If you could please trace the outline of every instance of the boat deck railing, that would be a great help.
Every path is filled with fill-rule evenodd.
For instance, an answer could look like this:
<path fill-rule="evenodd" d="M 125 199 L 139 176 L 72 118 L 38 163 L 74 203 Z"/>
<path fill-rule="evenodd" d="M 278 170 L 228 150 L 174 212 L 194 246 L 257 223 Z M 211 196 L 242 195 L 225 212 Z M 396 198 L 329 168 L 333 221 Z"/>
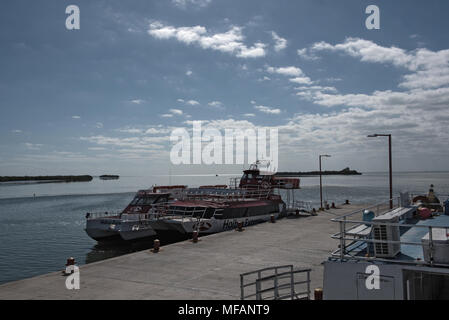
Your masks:
<path fill-rule="evenodd" d="M 376 218 L 394 210 L 402 210 L 409 213 L 418 208 L 418 205 L 401 206 L 401 200 L 399 196 L 397 199 L 393 199 L 393 209 L 389 208 L 390 201 L 377 204 L 369 207 L 365 207 L 330 220 L 339 224 L 339 232 L 332 235 L 332 238 L 339 241 L 338 249 L 332 252 L 331 256 L 342 261 L 350 260 L 377 261 L 421 265 L 449 267 L 449 264 L 434 261 L 435 247 L 435 241 L 433 238 L 435 234 L 434 229 L 446 229 L 446 234 L 449 234 L 449 223 L 446 225 L 433 225 L 422 223 L 406 223 L 410 217 L 398 217 L 397 222 L 366 221 L 362 220 L 363 212 L 367 210 L 374 212 Z M 380 244 L 388 246 L 395 245 L 401 247 L 407 245 L 423 247 L 423 243 L 420 238 L 418 242 L 401 240 L 403 236 L 399 236 L 397 240 L 384 240 L 374 239 L 372 231 L 375 226 L 385 226 L 385 228 L 398 228 L 398 234 L 403 235 L 404 232 L 414 228 L 426 229 L 428 236 L 426 247 L 428 251 L 427 259 L 416 258 L 408 256 L 402 255 L 399 248 L 399 254 L 393 257 L 377 257 L 374 248 L 375 244 Z M 426 203 L 426 205 L 442 205 L 439 203 Z M 365 246 L 366 251 L 359 250 Z M 418 233 L 423 235 L 423 232 Z M 366 254 L 360 254 L 362 252 Z"/>
<path fill-rule="evenodd" d="M 248 186 L 244 188 L 229 189 L 205 188 L 191 188 L 186 190 L 180 198 L 182 200 L 197 200 L 215 202 L 222 202 L 243 201 L 253 199 L 261 200 L 263 199 L 267 199 L 273 194 L 273 190 L 260 187 L 262 186 Z"/>
<path fill-rule="evenodd" d="M 152 215 L 151 219 L 162 220 L 179 220 L 182 222 L 189 221 L 193 221 L 198 222 L 203 220 L 221 215 L 223 208 L 214 208 L 202 206 L 195 207 L 191 207 L 179 206 L 173 205 L 175 206 L 162 206 L 155 208 L 154 214 Z M 216 207 L 216 202 L 212 204 Z"/>
<path fill-rule="evenodd" d="M 268 189 L 280 189 L 291 190 L 300 189 L 299 183 L 299 179 L 295 178 L 283 177 L 277 177 L 273 180 L 264 182 L 264 183 L 268 183 Z M 232 177 L 231 179 L 230 177 L 229 188 L 232 189 L 236 189 L 241 188 L 240 186 L 241 178 L 239 177 Z M 251 185 L 244 184 L 245 187 L 250 186 L 251 188 Z M 258 186 L 260 187 L 262 185 L 255 185 L 252 187 L 256 187 Z"/>
<path fill-rule="evenodd" d="M 121 211 L 112 211 L 108 212 L 90 212 L 86 213 L 86 218 L 89 219 L 96 219 L 100 218 L 109 219 L 120 219 Z"/>
<path fill-rule="evenodd" d="M 173 201 L 168 201 L 164 202 L 161 202 L 154 204 L 153 203 L 147 213 L 135 212 L 112 211 L 98 212 L 88 212 L 85 217 L 88 219 L 110 219 L 133 220 L 144 220 L 151 219 L 157 212 L 160 208 L 169 206 Z"/>
<path fill-rule="evenodd" d="M 257 270 L 241 274 L 240 278 L 241 300 L 283 300 L 310 299 L 310 275 L 311 269 L 294 269 L 293 265 L 286 265 L 282 266 L 271 267 Z M 302 286 L 301 289 L 298 290 L 298 286 Z M 297 279 L 302 276 L 304 277 L 299 280 Z"/>

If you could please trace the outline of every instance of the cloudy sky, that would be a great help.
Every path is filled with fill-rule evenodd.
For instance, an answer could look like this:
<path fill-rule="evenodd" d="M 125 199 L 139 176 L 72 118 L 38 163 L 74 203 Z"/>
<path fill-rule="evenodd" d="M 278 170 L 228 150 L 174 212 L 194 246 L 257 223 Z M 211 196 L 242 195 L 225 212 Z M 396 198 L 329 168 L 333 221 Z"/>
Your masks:
<path fill-rule="evenodd" d="M 347 166 L 363 171 L 383 171 L 387 169 L 387 140 L 382 138 L 370 139 L 365 136 L 374 133 L 393 133 L 394 170 L 449 170 L 449 37 L 448 1 L 374 1 L 352 0 L 253 1 L 210 0 L 48 1 L 3 0 L 0 6 L 0 175 L 45 174 L 98 174 L 107 172 L 125 175 L 162 173 L 169 167 L 170 133 L 174 128 L 189 127 L 195 119 L 218 129 L 270 127 L 279 129 L 279 170 L 316 170 L 318 154 L 326 153 L 333 156 L 325 161 L 327 169 L 340 169 Z M 81 29 L 70 31 L 65 28 L 66 6 L 77 4 L 81 11 Z M 374 2 L 380 7 L 380 30 L 367 30 L 365 8 Z M 212 172 L 207 166 L 172 166 L 174 172 Z M 235 167 L 221 167 L 212 171 L 238 172 Z"/>

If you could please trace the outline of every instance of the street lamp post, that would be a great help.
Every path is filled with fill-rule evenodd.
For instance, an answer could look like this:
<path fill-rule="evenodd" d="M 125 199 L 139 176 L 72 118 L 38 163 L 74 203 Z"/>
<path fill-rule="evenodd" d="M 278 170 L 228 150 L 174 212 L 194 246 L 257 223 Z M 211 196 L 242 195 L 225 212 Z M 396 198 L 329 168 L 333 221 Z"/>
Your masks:
<path fill-rule="evenodd" d="M 322 187 L 322 171 L 321 158 L 324 157 L 332 157 L 329 155 L 324 154 L 326 155 L 319 155 L 319 163 L 320 181 L 320 210 L 322 210 L 324 209 L 323 206 Z"/>
<path fill-rule="evenodd" d="M 392 145 L 391 134 L 374 134 L 372 135 L 368 135 L 368 137 L 375 137 L 384 136 L 388 137 L 389 147 L 389 181 L 390 203 L 390 209 L 393 209 L 393 195 L 392 176 Z"/>

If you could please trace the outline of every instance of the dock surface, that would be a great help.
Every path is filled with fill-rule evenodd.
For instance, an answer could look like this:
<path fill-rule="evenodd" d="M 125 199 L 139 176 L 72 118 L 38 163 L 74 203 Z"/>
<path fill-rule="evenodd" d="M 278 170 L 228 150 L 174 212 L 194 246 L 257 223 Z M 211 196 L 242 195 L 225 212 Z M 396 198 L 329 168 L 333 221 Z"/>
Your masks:
<path fill-rule="evenodd" d="M 165 246 L 161 242 L 161 251 L 156 253 L 146 250 L 80 266 L 80 290 L 68 290 L 65 286 L 66 277 L 60 271 L 28 279 L 21 280 L 0 285 L 0 299 L 169 299 L 230 299 L 235 300 L 240 299 L 240 274 L 267 267 L 291 264 L 299 268 L 311 268 L 311 289 L 323 286 L 323 267 L 321 263 L 328 258 L 330 252 L 336 249 L 338 243 L 330 237 L 338 231 L 338 224 L 329 220 L 335 217 L 362 208 L 362 205 L 341 205 L 336 209 L 319 212 L 317 216 L 303 217 L 291 217 L 278 220 L 274 224 L 269 222 L 248 227 L 242 232 L 232 231 L 224 232 L 200 238 L 199 242 L 184 241 Z M 61 271 L 64 267 L 65 261 L 61 261 Z"/>

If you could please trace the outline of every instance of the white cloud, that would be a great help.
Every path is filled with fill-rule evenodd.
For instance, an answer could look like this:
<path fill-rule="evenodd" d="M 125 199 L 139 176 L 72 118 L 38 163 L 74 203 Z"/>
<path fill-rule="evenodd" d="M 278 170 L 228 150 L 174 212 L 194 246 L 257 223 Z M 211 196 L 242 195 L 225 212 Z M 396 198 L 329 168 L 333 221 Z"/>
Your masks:
<path fill-rule="evenodd" d="M 102 126 L 104 126 L 102 122 L 97 122 L 95 126 L 96 126 L 96 128 L 100 129 L 104 127 Z"/>
<path fill-rule="evenodd" d="M 145 134 L 165 134 L 169 132 L 170 130 L 170 128 L 157 127 L 150 127 L 152 128 L 148 128 L 145 132 Z"/>
<path fill-rule="evenodd" d="M 222 102 L 218 101 L 211 101 L 213 102 L 209 102 L 208 105 L 215 108 L 222 108 L 223 106 Z"/>
<path fill-rule="evenodd" d="M 255 117 L 255 114 L 253 113 L 246 113 L 242 115 L 245 117 Z"/>
<path fill-rule="evenodd" d="M 88 150 L 95 151 L 102 151 L 107 149 L 104 147 L 88 147 Z"/>
<path fill-rule="evenodd" d="M 161 114 L 160 116 L 164 118 L 169 118 L 173 117 L 173 114 Z"/>
<path fill-rule="evenodd" d="M 212 34 L 203 26 L 181 27 L 167 26 L 160 22 L 156 21 L 151 23 L 148 32 L 148 34 L 158 39 L 169 39 L 173 38 L 187 45 L 196 44 L 204 49 L 209 49 L 231 54 L 237 57 L 244 58 L 253 58 L 262 57 L 266 54 L 265 50 L 266 44 L 258 42 L 251 46 L 247 46 L 244 42 L 245 38 L 242 33 L 242 28 L 237 26 L 232 26 L 228 32 Z"/>
<path fill-rule="evenodd" d="M 24 143 L 27 149 L 32 150 L 40 150 L 40 148 L 44 145 L 42 144 L 35 144 L 27 142 L 28 143 Z"/>
<path fill-rule="evenodd" d="M 288 76 L 298 76 L 303 75 L 303 71 L 300 68 L 292 66 L 284 67 L 273 67 L 269 66 L 265 69 L 270 73 L 277 74 Z"/>
<path fill-rule="evenodd" d="M 143 131 L 142 129 L 136 128 L 128 128 L 130 127 L 126 128 L 117 129 L 115 130 L 122 133 L 126 133 L 135 134 L 142 133 Z"/>
<path fill-rule="evenodd" d="M 276 32 L 272 31 L 271 34 L 275 43 L 275 44 L 274 48 L 276 52 L 278 52 L 286 48 L 287 46 L 287 41 L 286 39 L 279 36 L 278 35 Z"/>
<path fill-rule="evenodd" d="M 146 101 L 142 99 L 134 99 L 129 101 L 133 104 L 135 104 L 139 105 L 144 103 Z"/>
<path fill-rule="evenodd" d="M 289 79 L 289 81 L 294 83 L 301 84 L 311 84 L 314 82 L 308 77 L 297 77 Z"/>
<path fill-rule="evenodd" d="M 342 52 L 366 62 L 379 63 L 388 63 L 398 67 L 404 68 L 412 73 L 404 76 L 400 86 L 408 89 L 419 88 L 434 88 L 449 84 L 449 49 L 437 51 L 431 51 L 425 48 L 420 48 L 412 51 L 408 51 L 395 47 L 383 47 L 371 41 L 357 38 L 348 38 L 342 43 L 334 45 L 324 42 L 315 43 L 311 49 L 315 51 L 321 51 L 325 50 Z"/>
<path fill-rule="evenodd" d="M 399 86 L 409 91 L 375 91 L 371 94 L 330 94 L 319 91 L 307 96 L 317 104 L 330 107 L 342 105 L 349 106 L 360 106 L 370 108 L 390 108 L 394 106 L 406 106 L 414 108 L 441 109 L 445 103 L 449 102 L 448 94 L 449 90 L 449 50 L 431 51 L 425 48 L 421 48 L 411 51 L 395 47 L 383 47 L 371 41 L 357 38 L 348 38 L 343 43 L 332 45 L 325 42 L 319 42 L 312 45 L 312 50 L 317 51 L 325 50 L 335 52 L 341 52 L 357 58 L 364 62 L 391 64 L 395 66 L 406 70 L 410 73 L 403 76 Z"/>
<path fill-rule="evenodd" d="M 177 115 L 182 115 L 183 113 L 183 111 L 179 109 L 171 109 L 169 110 L 172 114 Z"/>
<path fill-rule="evenodd" d="M 262 77 L 264 78 L 259 78 L 258 81 L 261 82 L 265 81 L 269 81 L 272 79 L 266 76 Z"/>
<path fill-rule="evenodd" d="M 190 70 L 188 70 L 186 73 L 187 76 L 190 76 L 194 73 Z"/>
<path fill-rule="evenodd" d="M 22 133 L 22 130 L 17 129 L 15 130 L 10 131 L 13 133 Z"/>
<path fill-rule="evenodd" d="M 193 106 L 201 104 L 197 101 L 195 100 L 190 100 L 185 103 L 187 104 Z"/>
<path fill-rule="evenodd" d="M 319 58 L 319 57 L 312 53 L 311 53 L 309 49 L 305 48 L 301 49 L 298 49 L 297 52 L 298 55 L 305 60 L 309 60 L 311 61 L 318 60 Z"/>
<path fill-rule="evenodd" d="M 412 57 L 407 54 L 405 50 L 395 47 L 383 47 L 378 45 L 371 41 L 357 38 L 347 38 L 344 43 L 332 45 L 323 41 L 313 44 L 311 50 L 314 51 L 321 51 L 325 50 L 330 51 L 339 51 L 361 59 L 361 61 L 388 63 L 386 62 L 392 63 L 397 66 L 401 66 L 403 67 L 410 64 Z"/>
<path fill-rule="evenodd" d="M 117 147 L 138 148 L 148 148 L 152 145 L 157 145 L 164 144 L 169 141 L 169 135 L 157 136 L 138 136 L 122 138 L 118 137 L 110 137 L 99 135 L 100 136 L 80 137 L 80 141 L 85 141 L 96 144 L 100 146 L 109 145 Z"/>
<path fill-rule="evenodd" d="M 254 106 L 254 108 L 263 113 L 270 114 L 280 114 L 281 112 L 281 110 L 277 108 L 271 108 L 266 106 L 260 105 L 258 106 Z"/>
<path fill-rule="evenodd" d="M 172 0 L 172 3 L 176 6 L 180 8 L 185 9 L 189 6 L 204 7 L 208 6 L 212 1 L 213 0 Z"/>
<path fill-rule="evenodd" d="M 71 119 L 81 119 L 81 117 L 77 115 L 75 115 L 71 117 L 73 118 Z"/>
<path fill-rule="evenodd" d="M 306 100 L 314 100 L 319 94 L 326 93 L 335 93 L 339 91 L 334 87 L 330 86 L 320 86 L 317 85 L 313 86 L 305 86 L 295 87 L 294 89 L 300 91 L 296 93 L 296 95 Z"/>

